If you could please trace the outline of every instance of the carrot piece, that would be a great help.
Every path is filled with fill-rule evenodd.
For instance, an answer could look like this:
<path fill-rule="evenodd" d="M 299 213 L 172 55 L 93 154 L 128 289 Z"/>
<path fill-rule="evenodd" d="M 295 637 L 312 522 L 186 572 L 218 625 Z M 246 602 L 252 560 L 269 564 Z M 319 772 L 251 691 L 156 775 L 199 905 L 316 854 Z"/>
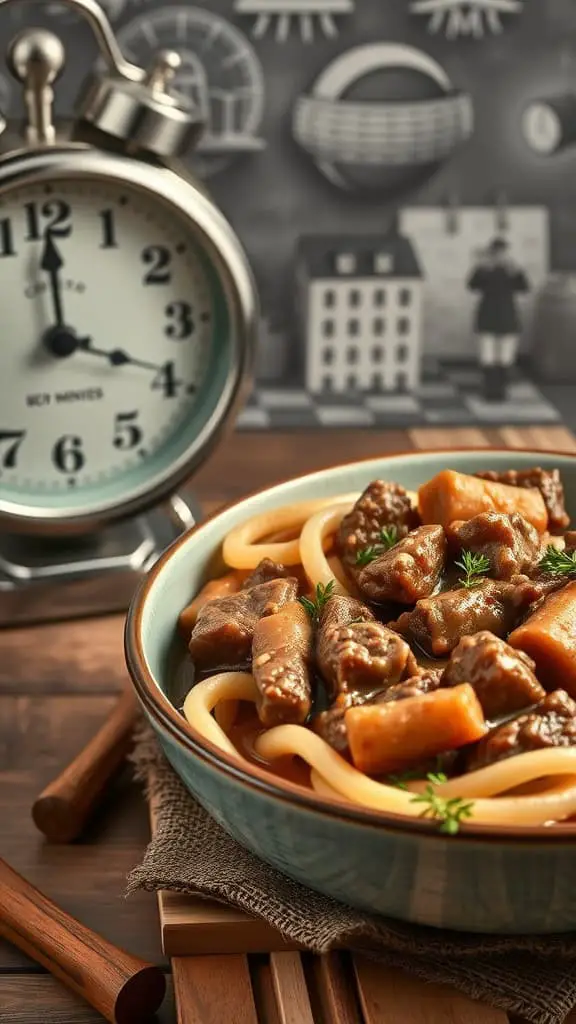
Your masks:
<path fill-rule="evenodd" d="M 516 487 L 460 473 L 447 468 L 421 486 L 418 492 L 419 513 L 424 524 L 437 524 L 447 527 L 455 520 L 466 521 L 483 512 L 494 511 L 506 514 L 517 512 L 541 533 L 547 529 L 548 515 L 540 490 Z"/>
<path fill-rule="evenodd" d="M 386 703 L 355 706 L 346 710 L 345 717 L 349 747 L 355 767 L 368 774 L 377 775 L 401 770 L 448 750 L 457 748 L 481 738 L 487 730 L 483 711 L 472 687 L 466 682 L 449 689 L 441 689 L 423 695 Z"/>
<path fill-rule="evenodd" d="M 511 633 L 508 639 L 510 646 L 523 651 L 535 661 L 537 675 L 541 683 L 548 689 L 552 690 L 561 687 L 576 699 L 576 580 L 548 596 L 542 605 L 522 624 Z"/>
<path fill-rule="evenodd" d="M 212 600 L 233 594 L 240 590 L 245 574 L 234 571 L 216 579 L 210 580 L 205 584 L 189 605 L 185 607 L 179 615 L 178 628 L 184 639 L 188 642 L 199 612 L 204 605 Z"/>

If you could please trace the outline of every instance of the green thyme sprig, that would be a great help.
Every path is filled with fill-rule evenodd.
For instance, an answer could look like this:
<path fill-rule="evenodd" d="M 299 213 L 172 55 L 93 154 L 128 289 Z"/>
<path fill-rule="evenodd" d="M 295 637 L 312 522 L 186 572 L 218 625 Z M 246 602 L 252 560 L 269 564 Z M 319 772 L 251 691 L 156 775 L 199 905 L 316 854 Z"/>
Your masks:
<path fill-rule="evenodd" d="M 395 545 L 398 541 L 398 528 L 395 524 L 384 528 L 380 532 L 380 542 L 359 550 L 356 555 L 356 565 L 365 566 Z"/>
<path fill-rule="evenodd" d="M 318 583 L 315 590 L 315 595 L 314 599 L 303 597 L 300 598 L 300 602 L 307 612 L 313 622 L 317 622 L 323 608 L 326 603 L 333 594 L 334 582 L 332 579 L 328 584 Z"/>
<path fill-rule="evenodd" d="M 454 564 L 458 567 L 462 569 L 465 574 L 459 581 L 464 588 L 473 588 L 483 581 L 482 579 L 490 569 L 490 561 L 487 556 L 469 551 L 465 550 L 462 553 L 462 559 Z"/>
<path fill-rule="evenodd" d="M 447 776 L 442 772 L 426 774 L 427 784 L 423 792 L 414 795 L 410 802 L 423 804 L 422 817 L 432 818 L 440 823 L 439 831 L 445 834 L 454 835 L 458 833 L 462 821 L 471 817 L 474 804 L 460 797 L 445 798 L 438 794 L 435 787 L 447 781 Z M 390 776 L 389 780 L 398 779 L 392 783 L 402 789 L 407 789 L 405 779 L 410 780 L 410 772 L 398 777 Z"/>
<path fill-rule="evenodd" d="M 569 552 L 559 550 L 553 545 L 548 545 L 544 556 L 539 563 L 539 567 L 545 572 L 555 576 L 565 575 L 568 576 L 576 576 L 576 550 Z"/>

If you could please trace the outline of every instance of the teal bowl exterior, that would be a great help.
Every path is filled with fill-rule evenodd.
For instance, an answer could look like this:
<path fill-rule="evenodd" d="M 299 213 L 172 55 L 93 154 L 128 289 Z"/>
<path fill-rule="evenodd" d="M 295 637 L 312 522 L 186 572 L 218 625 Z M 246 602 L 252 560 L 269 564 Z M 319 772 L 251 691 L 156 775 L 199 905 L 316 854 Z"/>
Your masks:
<path fill-rule="evenodd" d="M 359 809 L 343 802 L 322 799 L 220 753 L 191 729 L 166 698 L 178 614 L 206 579 L 208 565 L 217 555 L 223 539 L 232 527 L 259 512 L 288 503 L 363 489 L 372 478 L 392 478 L 412 490 L 444 468 L 468 472 L 489 468 L 558 467 L 563 475 L 569 508 L 576 515 L 576 458 L 568 455 L 488 450 L 420 453 L 376 459 L 326 470 L 280 484 L 232 506 L 174 543 L 155 565 L 131 604 L 126 627 L 127 664 L 143 707 L 169 761 L 188 789 L 226 831 L 262 859 L 307 886 L 350 905 L 401 920 L 450 929 L 498 934 L 528 934 L 566 932 L 576 929 L 576 887 L 573 882 L 576 859 L 576 827 L 519 829 L 465 826 L 457 836 L 443 836 L 432 823 Z"/>

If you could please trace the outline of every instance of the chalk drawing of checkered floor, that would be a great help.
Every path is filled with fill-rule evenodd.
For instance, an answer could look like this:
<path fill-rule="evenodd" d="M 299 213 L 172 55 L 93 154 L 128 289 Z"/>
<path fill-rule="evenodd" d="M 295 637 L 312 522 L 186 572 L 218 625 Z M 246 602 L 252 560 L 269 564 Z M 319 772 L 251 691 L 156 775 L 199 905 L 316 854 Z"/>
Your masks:
<path fill-rule="evenodd" d="M 545 396 L 534 382 L 518 373 L 510 385 L 506 403 L 485 402 L 481 393 L 481 371 L 475 366 L 447 366 L 430 364 L 425 371 L 421 386 L 415 394 L 371 394 L 351 396 L 312 396 L 300 388 L 258 387 L 250 397 L 239 418 L 238 427 L 245 430 L 260 430 L 322 427 L 327 428 L 357 427 L 378 428 L 399 428 L 411 426 L 467 426 L 477 424 L 488 426 L 503 424 L 544 424 L 561 422 L 562 416 L 558 409 Z"/>

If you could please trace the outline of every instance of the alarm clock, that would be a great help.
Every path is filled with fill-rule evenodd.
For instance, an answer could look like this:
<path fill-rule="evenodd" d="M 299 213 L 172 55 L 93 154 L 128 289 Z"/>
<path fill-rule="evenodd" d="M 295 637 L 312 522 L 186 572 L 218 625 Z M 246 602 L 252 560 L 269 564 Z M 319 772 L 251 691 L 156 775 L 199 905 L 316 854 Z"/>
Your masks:
<path fill-rule="evenodd" d="M 178 94 L 172 84 L 180 59 L 172 50 L 159 52 L 146 70 L 125 60 L 106 15 L 95 0 L 65 0 L 89 21 L 103 58 L 84 85 L 72 124 L 53 124 L 53 88 L 66 60 L 59 36 L 42 29 L 23 30 L 11 43 L 7 55 L 8 70 L 22 87 L 27 118 L 19 131 L 2 121 L 0 141 L 0 623 L 106 611 L 126 607 L 136 583 L 166 545 L 195 520 L 195 507 L 178 492 L 234 421 L 251 375 L 259 301 L 248 260 L 230 225 L 200 184 L 177 162 L 201 137 L 202 119 L 193 102 Z M 17 0 L 0 0 L 1 7 Z"/>

